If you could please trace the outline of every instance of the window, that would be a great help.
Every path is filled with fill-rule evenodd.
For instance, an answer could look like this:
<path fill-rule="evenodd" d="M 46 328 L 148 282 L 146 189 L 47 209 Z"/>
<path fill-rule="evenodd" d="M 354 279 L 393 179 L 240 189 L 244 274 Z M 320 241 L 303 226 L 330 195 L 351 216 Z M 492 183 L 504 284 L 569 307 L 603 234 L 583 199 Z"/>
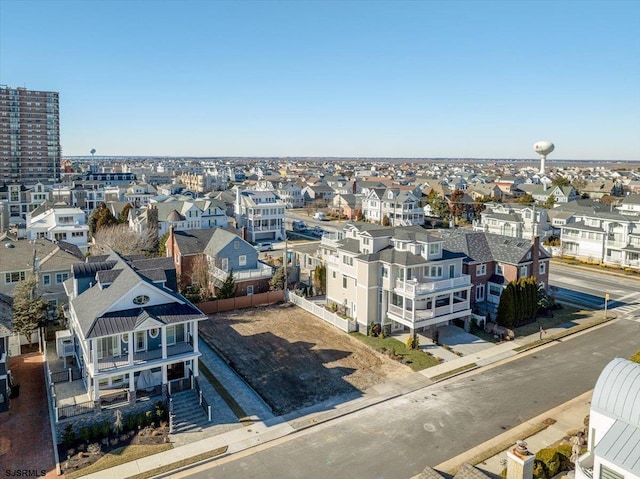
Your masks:
<path fill-rule="evenodd" d="M 248 287 L 247 285 L 247 296 L 253 295 L 254 293 L 254 287 L 253 285 L 249 285 Z"/>
<path fill-rule="evenodd" d="M 333 279 L 337 278 L 336 277 L 336 271 L 333 271 L 332 274 Z"/>
<path fill-rule="evenodd" d="M 539 262 L 539 274 L 544 275 L 546 272 L 546 264 L 545 262 L 541 262 L 540 264 Z"/>
<path fill-rule="evenodd" d="M 476 266 L 476 276 L 484 276 L 486 273 L 486 264 L 481 264 Z M 484 294 L 483 295 L 484 297 Z"/>
<path fill-rule="evenodd" d="M 353 257 L 347 256 L 348 255 L 343 255 L 343 263 L 350 266 L 353 266 Z"/>
<path fill-rule="evenodd" d="M 21 272 L 9 272 L 5 273 L 5 283 L 7 284 L 16 283 L 20 281 L 24 281 L 26 277 L 26 273 L 23 271 L 19 271 Z"/>
<path fill-rule="evenodd" d="M 99 359 L 106 357 L 118 356 L 120 352 L 119 336 L 108 336 L 110 337 L 97 338 L 97 354 Z"/>
<path fill-rule="evenodd" d="M 155 339 L 156 338 L 157 338 L 159 333 L 159 329 L 157 328 L 152 328 L 149 333 L 150 337 Z"/>
<path fill-rule="evenodd" d="M 240 255 L 239 258 L 239 265 L 241 266 L 245 266 L 247 263 L 247 259 L 246 255 Z"/>
<path fill-rule="evenodd" d="M 476 288 L 476 301 L 483 301 L 484 299 L 485 286 L 483 285 L 477 285 Z"/>
<path fill-rule="evenodd" d="M 389 276 L 389 270 L 388 266 L 383 265 L 381 269 L 381 276 L 384 278 L 388 278 Z"/>
<path fill-rule="evenodd" d="M 438 243 L 432 243 L 430 244 L 429 245 L 429 255 L 436 255 L 440 253 L 440 244 Z"/>
<path fill-rule="evenodd" d="M 497 263 L 496 266 L 496 274 L 501 276 L 504 275 L 504 271 L 503 266 L 501 263 Z"/>
<path fill-rule="evenodd" d="M 149 302 L 150 298 L 149 296 L 145 295 L 138 295 L 140 296 L 136 296 L 133 300 L 133 303 L 137 305 L 143 305 Z"/>
<path fill-rule="evenodd" d="M 347 288 L 347 277 L 343 275 L 342 280 L 343 278 L 343 288 Z"/>
<path fill-rule="evenodd" d="M 239 249 L 239 241 L 234 241 L 234 249 Z"/>
<path fill-rule="evenodd" d="M 166 339 L 167 345 L 174 345 L 176 342 L 176 325 L 166 326 Z"/>
<path fill-rule="evenodd" d="M 489 294 L 493 296 L 500 296 L 501 292 L 501 287 L 497 285 L 493 284 L 489 284 Z"/>
<path fill-rule="evenodd" d="M 147 347 L 146 338 L 146 331 L 136 331 L 135 336 L 136 343 L 135 346 L 135 351 L 138 352 L 142 351 L 146 351 Z"/>
<path fill-rule="evenodd" d="M 520 277 L 522 277 L 523 278 L 528 276 L 528 267 L 526 266 L 521 266 L 520 271 Z"/>
<path fill-rule="evenodd" d="M 49 274 L 45 274 L 44 276 L 43 274 L 43 285 L 46 286 L 50 285 L 51 283 L 51 277 Z"/>
<path fill-rule="evenodd" d="M 601 464 L 600 467 L 600 479 L 624 479 L 623 475 Z"/>
<path fill-rule="evenodd" d="M 121 336 L 121 341 L 126 344 L 128 343 L 129 335 L 129 333 L 123 333 Z"/>
<path fill-rule="evenodd" d="M 228 258 L 222 258 L 221 261 L 221 269 L 224 271 L 228 271 Z"/>
<path fill-rule="evenodd" d="M 57 273 L 56 276 L 56 284 L 60 284 L 67 280 L 69 276 L 69 273 L 65 272 L 66 273 Z"/>

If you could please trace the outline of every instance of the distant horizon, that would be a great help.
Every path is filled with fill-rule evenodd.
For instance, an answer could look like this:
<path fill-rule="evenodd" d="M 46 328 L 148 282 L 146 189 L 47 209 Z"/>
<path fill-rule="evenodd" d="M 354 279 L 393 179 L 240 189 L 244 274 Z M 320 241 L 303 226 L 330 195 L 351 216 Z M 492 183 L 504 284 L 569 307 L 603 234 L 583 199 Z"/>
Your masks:
<path fill-rule="evenodd" d="M 83 156 L 93 148 L 110 156 L 140 156 L 207 157 L 212 150 L 219 156 L 247 157 L 408 158 L 535 158 L 533 143 L 547 139 L 557 145 L 554 155 L 586 161 L 640 161 L 640 44 L 636 19 L 640 18 L 640 2 L 633 0 L 571 0 L 506 2 L 498 0 L 362 1 L 203 1 L 153 0 L 130 2 L 107 0 L 1 0 L 0 5 L 0 85 L 59 92 L 62 151 L 68 155 Z"/>

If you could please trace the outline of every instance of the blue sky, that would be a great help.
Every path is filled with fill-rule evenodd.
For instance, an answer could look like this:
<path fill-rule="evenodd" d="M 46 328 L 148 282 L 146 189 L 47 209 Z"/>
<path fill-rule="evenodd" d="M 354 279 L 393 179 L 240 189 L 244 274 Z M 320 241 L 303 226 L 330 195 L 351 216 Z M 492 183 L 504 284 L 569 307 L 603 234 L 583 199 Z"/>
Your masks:
<path fill-rule="evenodd" d="M 102 155 L 462 157 L 493 158 L 535 158 L 533 143 L 546 138 L 557 145 L 551 158 L 619 160 L 640 160 L 640 3 L 636 1 L 512 1 L 316 2 L 112 1 L 0 0 L 0 84 L 60 92 L 62 147 L 65 155 L 87 155 L 91 147 Z"/>

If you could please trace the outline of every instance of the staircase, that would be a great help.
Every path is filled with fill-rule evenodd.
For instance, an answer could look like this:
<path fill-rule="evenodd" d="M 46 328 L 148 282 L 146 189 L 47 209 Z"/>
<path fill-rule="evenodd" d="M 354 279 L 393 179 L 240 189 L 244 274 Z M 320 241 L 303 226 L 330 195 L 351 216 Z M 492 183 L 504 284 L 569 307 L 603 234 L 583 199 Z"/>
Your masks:
<path fill-rule="evenodd" d="M 207 416 L 199 403 L 199 399 L 195 390 L 189 390 L 178 393 L 172 395 L 173 409 L 173 429 L 172 434 L 176 434 L 196 432 L 200 432 L 210 424 Z"/>

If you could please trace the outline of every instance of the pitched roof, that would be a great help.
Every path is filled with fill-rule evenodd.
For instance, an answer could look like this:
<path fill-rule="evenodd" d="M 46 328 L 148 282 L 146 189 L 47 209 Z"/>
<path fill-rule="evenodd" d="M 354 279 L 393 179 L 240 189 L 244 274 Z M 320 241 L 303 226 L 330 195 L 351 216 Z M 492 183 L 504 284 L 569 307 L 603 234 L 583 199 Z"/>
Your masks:
<path fill-rule="evenodd" d="M 484 232 L 476 231 L 473 232 L 459 229 L 454 231 L 449 235 L 444 237 L 444 248 L 450 251 L 464 253 L 467 257 L 467 262 L 484 262 L 497 261 L 512 264 L 517 264 L 527 261 L 526 256 L 528 252 L 532 249 L 533 243 L 527 240 Z M 544 248 L 540 247 L 539 254 L 539 258 L 543 259 L 550 257 Z"/>
<path fill-rule="evenodd" d="M 215 228 L 183 231 L 174 231 L 174 238 L 182 255 L 186 256 L 196 254 L 203 253 L 215 230 Z"/>

